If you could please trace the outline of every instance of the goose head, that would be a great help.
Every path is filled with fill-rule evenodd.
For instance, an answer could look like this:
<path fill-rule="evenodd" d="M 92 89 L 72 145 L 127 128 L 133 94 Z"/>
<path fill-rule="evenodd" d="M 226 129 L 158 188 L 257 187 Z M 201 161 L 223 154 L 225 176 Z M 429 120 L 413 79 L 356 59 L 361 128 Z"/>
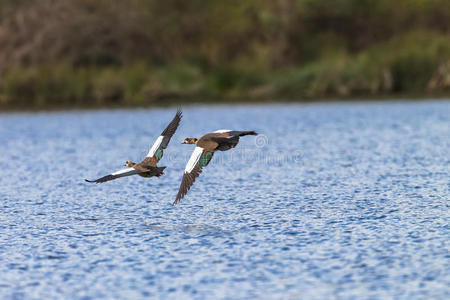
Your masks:
<path fill-rule="evenodd" d="M 196 144 L 198 140 L 199 139 L 195 138 L 188 137 L 187 139 L 186 137 L 182 143 L 183 144 Z"/>
<path fill-rule="evenodd" d="M 124 165 L 125 166 L 130 167 L 132 167 L 137 164 L 131 161 L 126 161 Z"/>

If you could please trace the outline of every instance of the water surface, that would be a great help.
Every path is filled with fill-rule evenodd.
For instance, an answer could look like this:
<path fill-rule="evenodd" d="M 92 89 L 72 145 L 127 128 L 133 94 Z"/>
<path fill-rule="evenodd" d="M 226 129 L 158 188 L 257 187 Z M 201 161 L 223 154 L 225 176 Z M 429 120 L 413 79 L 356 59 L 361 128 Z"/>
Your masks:
<path fill-rule="evenodd" d="M 164 177 L 149 179 L 130 177 L 98 185 L 84 183 L 84 178 L 96 178 L 121 168 L 126 160 L 140 160 L 175 113 L 175 109 L 100 111 L 0 115 L 0 296 L 7 299 L 126 298 L 158 297 L 164 299 L 358 299 L 450 299 L 449 209 L 450 123 L 450 101 L 439 102 L 246 106 L 185 107 L 183 120 L 160 164 L 167 167 Z M 218 129 L 256 130 L 262 135 L 243 137 L 235 150 L 217 153 L 180 205 L 172 207 L 192 145 L 179 144 L 186 137 L 196 137 Z"/>

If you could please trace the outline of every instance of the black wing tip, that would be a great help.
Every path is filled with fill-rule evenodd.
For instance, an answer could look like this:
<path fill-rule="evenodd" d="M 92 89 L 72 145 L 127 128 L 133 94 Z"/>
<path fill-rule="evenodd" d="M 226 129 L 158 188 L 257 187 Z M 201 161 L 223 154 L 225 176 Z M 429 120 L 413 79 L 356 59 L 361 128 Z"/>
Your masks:
<path fill-rule="evenodd" d="M 178 122 L 181 121 L 182 115 L 183 117 L 183 112 L 180 106 L 179 108 L 178 106 L 174 119 L 177 119 Z"/>
<path fill-rule="evenodd" d="M 178 108 L 176 114 L 172 120 L 163 131 L 161 134 L 161 136 L 168 137 L 169 139 L 167 142 L 167 144 L 170 140 L 170 139 L 175 133 L 181 121 L 182 117 L 182 112 L 181 108 Z"/>
<path fill-rule="evenodd" d="M 251 130 L 252 131 L 230 131 L 229 134 L 233 136 L 238 136 L 240 137 L 248 135 L 257 135 L 259 134 L 255 131 Z"/>
<path fill-rule="evenodd" d="M 248 131 L 248 133 L 247 131 L 245 135 L 255 135 L 255 136 L 259 134 L 255 131 Z"/>
<path fill-rule="evenodd" d="M 86 182 L 93 183 L 98 183 L 96 184 L 103 183 L 117 178 L 119 178 L 115 176 L 110 174 L 92 181 L 90 180 L 85 179 Z"/>
<path fill-rule="evenodd" d="M 85 179 L 85 181 L 90 183 L 94 183 L 98 184 L 103 182 L 104 181 L 95 180 L 91 180 Z"/>

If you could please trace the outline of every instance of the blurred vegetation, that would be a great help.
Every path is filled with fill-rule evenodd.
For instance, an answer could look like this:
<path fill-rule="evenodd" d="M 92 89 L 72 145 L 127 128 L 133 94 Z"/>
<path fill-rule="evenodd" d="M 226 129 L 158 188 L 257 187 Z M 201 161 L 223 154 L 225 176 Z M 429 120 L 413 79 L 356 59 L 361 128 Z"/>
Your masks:
<path fill-rule="evenodd" d="M 446 0 L 210 0 L 146 0 L 14 0 L 0 0 L 0 107 L 15 107 L 34 108 L 84 106 L 165 104 L 170 101 L 292 99 L 410 95 L 450 95 L 450 1 Z"/>

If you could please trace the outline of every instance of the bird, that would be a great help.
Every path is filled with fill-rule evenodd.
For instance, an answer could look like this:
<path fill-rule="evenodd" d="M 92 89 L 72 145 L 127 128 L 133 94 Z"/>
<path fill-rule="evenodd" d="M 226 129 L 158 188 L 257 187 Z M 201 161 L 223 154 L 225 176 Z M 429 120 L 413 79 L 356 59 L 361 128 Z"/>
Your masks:
<path fill-rule="evenodd" d="M 183 174 L 182 180 L 176 199 L 173 203 L 174 206 L 179 203 L 181 199 L 185 196 L 197 178 L 202 173 L 202 168 L 208 165 L 212 158 L 215 151 L 226 151 L 230 149 L 235 148 L 239 141 L 239 137 L 249 135 L 257 135 L 256 131 L 245 131 L 223 130 L 217 130 L 217 131 L 203 135 L 200 139 L 190 137 L 185 138 L 182 144 L 195 144 L 196 146 L 188 161 Z"/>
<path fill-rule="evenodd" d="M 101 183 L 123 177 L 134 175 L 138 175 L 142 177 L 149 178 L 154 176 L 159 177 L 164 174 L 163 170 L 167 167 L 157 167 L 157 164 L 163 156 L 163 150 L 166 149 L 171 139 L 179 125 L 182 117 L 182 113 L 181 109 L 178 109 L 173 119 L 157 139 L 144 159 L 139 164 L 131 161 L 126 161 L 124 166 L 129 167 L 94 180 L 85 179 L 86 182 L 95 183 Z"/>

